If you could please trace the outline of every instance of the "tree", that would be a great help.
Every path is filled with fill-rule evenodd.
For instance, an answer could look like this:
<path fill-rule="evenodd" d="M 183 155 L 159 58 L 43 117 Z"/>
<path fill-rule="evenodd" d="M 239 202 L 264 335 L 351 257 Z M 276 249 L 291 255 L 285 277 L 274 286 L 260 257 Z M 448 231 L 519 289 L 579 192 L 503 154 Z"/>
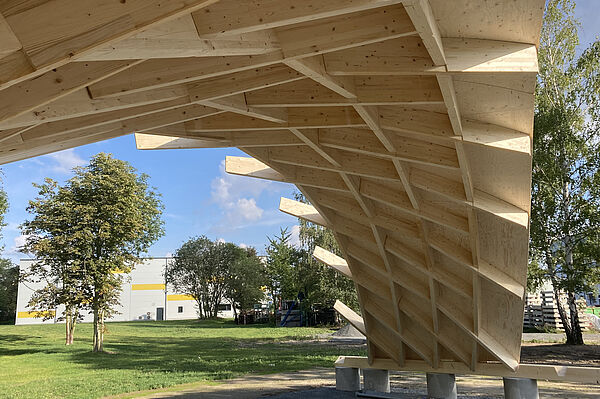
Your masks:
<path fill-rule="evenodd" d="M 72 334 L 80 311 L 87 310 L 94 314 L 93 352 L 103 351 L 104 321 L 115 313 L 114 307 L 118 304 L 122 278 L 116 271 L 128 272 L 140 261 L 140 257 L 163 233 L 161 216 L 163 207 L 158 194 L 148 186 L 148 175 L 138 173 L 131 165 L 108 154 L 100 153 L 93 157 L 87 166 L 74 168 L 74 176 L 61 186 L 55 181 L 47 178 L 44 184 L 36 185 L 39 190 L 38 197 L 30 202 L 27 210 L 35 216 L 22 224 L 22 232 L 28 237 L 23 249 L 35 255 L 38 260 L 32 267 L 29 274 L 46 281 L 46 286 L 34 294 L 30 305 L 52 311 L 59 304 L 66 306 L 63 315 L 67 323 L 67 343 L 72 342 Z"/>
<path fill-rule="evenodd" d="M 227 253 L 231 248 L 222 243 L 212 241 L 205 236 L 200 236 L 187 241 L 176 251 L 174 259 L 167 268 L 166 279 L 168 284 L 172 284 L 175 290 L 183 294 L 192 296 L 198 304 L 199 318 L 217 318 L 218 306 L 225 292 L 228 272 L 224 267 L 230 255 Z"/>
<path fill-rule="evenodd" d="M 261 302 L 264 298 L 265 294 L 262 288 L 266 283 L 265 267 L 258 256 L 254 248 L 243 248 L 237 247 L 236 254 L 234 261 L 230 265 L 229 275 L 226 286 L 225 297 L 232 305 L 235 317 L 237 317 L 238 311 L 243 312 L 253 309 L 254 304 Z"/>
<path fill-rule="evenodd" d="M 5 219 L 5 215 L 7 211 L 9 206 L 7 193 L 5 191 L 1 185 L 0 187 L 0 238 L 2 238 L 2 236 L 1 232 L 2 228 L 6 226 Z M 2 180 L 0 175 L 0 183 L 2 183 Z M 1 170 L 0 173 L 2 173 Z"/>
<path fill-rule="evenodd" d="M 14 266 L 10 260 L 0 258 L 0 321 L 8 321 L 14 319 L 16 310 L 17 291 L 18 287 L 19 269 L 18 267 Z M 0 189 L 0 238 L 2 238 L 1 230 L 6 225 L 5 220 L 5 215 L 8 209 L 8 198 L 6 193 L 1 186 Z"/>
<path fill-rule="evenodd" d="M 0 321 L 9 321 L 14 320 L 16 311 L 16 305 L 18 288 L 19 270 L 17 266 L 13 265 L 11 261 L 7 259 L 0 259 Z"/>
<path fill-rule="evenodd" d="M 307 252 L 307 268 L 312 270 L 315 277 L 314 288 L 308 292 L 308 301 L 314 303 L 321 303 L 327 306 L 333 306 L 336 300 L 339 300 L 355 310 L 359 310 L 359 303 L 355 285 L 352 280 L 320 262 L 315 260 L 312 256 L 315 246 L 319 246 L 339 256 L 343 256 L 334 235 L 330 229 L 308 222 L 302 219 L 298 219 L 300 227 L 299 235 L 301 244 Z M 295 193 L 296 200 L 307 203 L 310 202 L 300 193 Z"/>
<path fill-rule="evenodd" d="M 266 266 L 268 285 L 268 289 L 272 293 L 275 306 L 279 300 L 294 299 L 302 292 L 304 308 L 308 308 L 316 304 L 331 306 L 339 299 L 355 309 L 359 308 L 357 295 L 353 281 L 312 258 L 313 249 L 318 245 L 340 256 L 340 251 L 332 232 L 325 228 L 304 221 L 299 218 L 301 247 L 297 248 L 290 244 L 291 234 L 285 229 L 281 229 L 280 234 L 273 238 L 269 238 Z M 295 199 L 307 202 L 301 194 L 297 194 Z"/>
<path fill-rule="evenodd" d="M 533 166 L 530 255 L 528 288 L 535 288 L 545 281 L 551 281 L 560 317 L 564 327 L 568 344 L 584 344 L 575 299 L 576 293 L 588 291 L 599 281 L 600 275 L 597 263 L 600 258 L 600 131 L 599 97 L 600 91 L 600 42 L 596 41 L 578 57 L 576 47 L 578 43 L 577 29 L 579 24 L 574 15 L 575 2 L 571 0 L 550 0 L 545 12 L 538 57 L 540 69 L 536 93 Z M 569 316 L 559 299 L 560 291 L 566 291 Z"/>
<path fill-rule="evenodd" d="M 269 243 L 266 249 L 267 254 L 266 267 L 267 287 L 272 296 L 275 309 L 281 300 L 292 299 L 296 298 L 300 290 L 298 283 L 298 271 L 301 267 L 305 253 L 292 246 L 290 243 L 291 234 L 285 229 L 280 229 L 280 234 L 272 238 L 268 237 Z"/>

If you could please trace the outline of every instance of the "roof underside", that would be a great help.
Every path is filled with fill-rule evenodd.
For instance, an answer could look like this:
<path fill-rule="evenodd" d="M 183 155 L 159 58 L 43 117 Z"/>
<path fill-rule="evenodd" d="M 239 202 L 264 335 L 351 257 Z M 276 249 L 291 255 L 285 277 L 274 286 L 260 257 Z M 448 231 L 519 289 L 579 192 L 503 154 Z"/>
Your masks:
<path fill-rule="evenodd" d="M 435 368 L 441 360 L 461 361 L 474 370 L 482 362 L 501 362 L 514 370 L 519 361 L 527 256 L 531 171 L 531 147 L 536 59 L 544 0 L 403 0 L 314 0 L 94 1 L 64 0 L 23 2 L 14 0 L 0 3 L 0 164 L 135 132 L 139 149 L 238 147 L 254 158 L 227 158 L 227 170 L 232 173 L 293 183 L 309 198 L 313 206 L 282 199 L 280 210 L 333 229 L 345 258 L 341 258 L 317 247 L 315 257 L 356 281 L 362 318 L 340 303 L 335 306 L 341 314 L 367 334 L 370 359 L 421 360 Z"/>

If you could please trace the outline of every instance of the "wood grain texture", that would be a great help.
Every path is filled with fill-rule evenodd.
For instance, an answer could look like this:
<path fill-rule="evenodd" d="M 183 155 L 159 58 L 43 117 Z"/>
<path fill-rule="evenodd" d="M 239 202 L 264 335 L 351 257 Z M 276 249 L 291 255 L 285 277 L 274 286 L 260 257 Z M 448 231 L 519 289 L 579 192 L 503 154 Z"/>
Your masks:
<path fill-rule="evenodd" d="M 519 364 L 524 289 L 526 277 L 531 171 L 533 101 L 543 0 L 459 0 L 451 2 L 444 0 L 264 0 L 92 1 L 58 0 L 51 2 L 14 0 L 0 3 L 0 164 L 135 132 L 137 147 L 142 150 L 238 147 L 251 157 L 226 157 L 227 173 L 295 184 L 311 204 L 282 199 L 279 209 L 304 220 L 331 228 L 340 246 L 341 257 L 317 247 L 313 256 L 355 282 L 362 316 L 338 302 L 335 308 L 367 336 L 370 363 L 444 372 L 450 367 L 476 372 L 511 375 Z"/>

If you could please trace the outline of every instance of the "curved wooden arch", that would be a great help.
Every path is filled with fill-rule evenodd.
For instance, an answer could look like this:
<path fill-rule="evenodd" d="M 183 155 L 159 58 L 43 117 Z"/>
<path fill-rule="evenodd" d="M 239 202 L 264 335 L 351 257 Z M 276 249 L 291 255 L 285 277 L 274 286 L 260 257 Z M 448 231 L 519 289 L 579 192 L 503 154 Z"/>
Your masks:
<path fill-rule="evenodd" d="M 340 313 L 367 334 L 370 360 L 390 359 L 398 364 L 419 359 L 435 369 L 444 362 L 457 361 L 474 371 L 491 361 L 515 370 L 519 360 L 528 241 L 533 107 L 539 33 L 545 1 L 433 0 L 264 0 L 92 1 L 63 0 L 22 2 L 14 0 L 0 4 L 0 163 L 5 163 L 135 132 L 139 149 L 238 147 L 254 158 L 227 158 L 228 173 L 293 183 L 311 200 L 312 206 L 282 199 L 280 210 L 333 229 L 343 251 L 344 260 L 319 248 L 314 256 L 354 280 L 358 289 L 362 318 L 341 304 L 335 305 Z"/>

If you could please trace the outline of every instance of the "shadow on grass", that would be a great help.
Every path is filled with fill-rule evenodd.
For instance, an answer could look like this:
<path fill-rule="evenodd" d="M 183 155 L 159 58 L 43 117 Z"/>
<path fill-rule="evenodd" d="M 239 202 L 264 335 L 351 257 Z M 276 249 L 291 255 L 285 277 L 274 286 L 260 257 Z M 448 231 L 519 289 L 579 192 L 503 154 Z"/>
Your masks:
<path fill-rule="evenodd" d="M 219 338 L 136 337 L 122 339 L 118 342 L 107 344 L 105 348 L 109 353 L 76 352 L 70 355 L 73 361 L 94 369 L 133 369 L 146 372 L 176 373 L 199 373 L 201 378 L 216 379 L 230 378 L 245 373 L 272 373 L 304 369 L 318 366 L 331 367 L 334 358 L 340 354 L 351 354 L 364 355 L 364 349 L 358 346 L 349 353 L 348 347 L 341 347 L 296 343 L 292 345 L 284 343 L 265 342 L 258 339 L 241 339 Z"/>
<path fill-rule="evenodd" d="M 112 325 L 124 325 L 139 328 L 165 328 L 165 329 L 178 327 L 206 329 L 225 328 L 236 328 L 243 327 L 237 325 L 231 320 L 220 319 L 214 320 L 202 320 L 197 319 L 193 320 L 180 320 L 158 321 L 143 321 L 111 322 L 107 323 L 108 328 Z"/>

